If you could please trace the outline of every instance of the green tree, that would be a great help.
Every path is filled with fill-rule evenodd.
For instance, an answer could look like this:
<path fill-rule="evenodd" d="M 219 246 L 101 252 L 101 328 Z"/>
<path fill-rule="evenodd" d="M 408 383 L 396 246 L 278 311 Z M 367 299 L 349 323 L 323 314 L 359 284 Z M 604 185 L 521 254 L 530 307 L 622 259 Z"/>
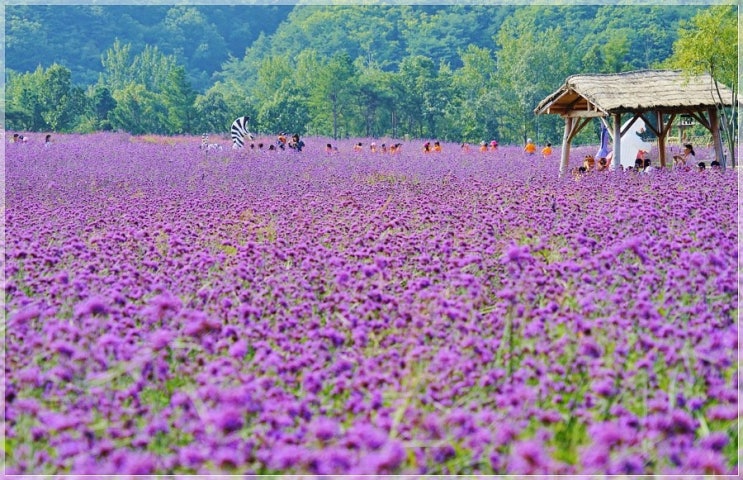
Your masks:
<path fill-rule="evenodd" d="M 40 19 L 35 18 L 31 13 L 33 9 L 28 6 L 19 6 L 13 7 L 8 6 L 4 7 L 7 14 L 5 29 L 6 34 L 5 39 L 6 43 L 5 48 L 8 52 L 34 52 L 40 44 L 45 46 L 48 42 L 48 31 Z M 27 54 L 18 56 L 17 60 L 9 64 L 17 71 L 30 71 L 40 64 L 38 59 L 34 59 L 33 56 Z"/>
<path fill-rule="evenodd" d="M 163 90 L 168 81 L 168 77 L 171 71 L 179 67 L 175 55 L 166 55 L 156 46 L 146 45 L 142 52 L 135 56 L 129 69 L 131 79 L 135 82 L 143 85 L 152 91 L 159 92 Z"/>
<path fill-rule="evenodd" d="M 401 62 L 398 77 L 403 90 L 400 105 L 403 119 L 407 124 L 407 131 L 419 137 L 428 136 L 437 137 L 436 125 L 437 119 L 443 116 L 446 99 L 446 94 L 443 76 L 449 75 L 444 67 L 441 79 L 433 61 L 429 57 L 419 56 L 405 57 Z"/>
<path fill-rule="evenodd" d="M 141 53 L 132 56 L 132 44 L 123 44 L 117 39 L 114 43 L 113 47 L 106 51 L 101 59 L 104 70 L 99 79 L 99 84 L 106 85 L 113 91 L 121 90 L 132 83 L 141 84 L 151 91 L 156 92 L 161 92 L 168 81 L 168 74 L 178 66 L 175 56 L 163 54 L 157 46 L 146 45 Z"/>
<path fill-rule="evenodd" d="M 117 105 L 108 115 L 112 128 L 125 131 L 137 135 L 147 133 L 156 133 L 163 134 L 167 132 L 167 111 L 158 95 L 148 89 L 143 84 L 131 83 L 122 89 L 115 91 L 114 96 Z"/>
<path fill-rule="evenodd" d="M 354 103 L 363 123 L 363 130 L 361 134 L 367 136 L 379 137 L 385 134 L 394 135 L 392 127 L 392 120 L 395 109 L 395 94 L 392 88 L 394 73 L 382 71 L 375 63 L 365 65 L 359 58 L 356 63 L 357 73 L 357 92 L 354 96 Z"/>
<path fill-rule="evenodd" d="M 94 87 L 91 104 L 95 114 L 95 118 L 98 123 L 100 129 L 106 130 L 110 129 L 110 123 L 108 119 L 108 115 L 116 106 L 116 102 L 109 88 L 101 85 Z"/>
<path fill-rule="evenodd" d="M 69 131 L 73 129 L 79 116 L 83 115 L 85 108 L 85 98 L 82 89 L 72 84 L 70 70 L 58 64 L 54 64 L 45 70 L 40 65 L 34 72 L 20 75 L 10 72 L 6 91 L 7 113 L 8 127 L 36 131 L 48 130 L 63 131 Z"/>
<path fill-rule="evenodd" d="M 452 133 L 463 141 L 472 142 L 480 141 L 499 137 L 498 126 L 498 112 L 497 97 L 494 93 L 497 87 L 495 76 L 497 65 L 492 53 L 489 49 L 470 45 L 460 54 L 462 65 L 453 75 L 452 84 L 456 93 L 451 103 L 451 107 L 447 113 L 447 122 Z"/>
<path fill-rule="evenodd" d="M 673 55 L 667 60 L 666 65 L 672 68 L 679 68 L 691 74 L 709 73 L 715 81 L 711 88 L 713 93 L 720 101 L 734 104 L 730 112 L 723 108 L 718 109 L 722 119 L 722 127 L 733 166 L 735 166 L 735 147 L 737 143 L 737 130 L 735 120 L 737 116 L 738 68 L 738 38 L 736 9 L 729 5 L 711 7 L 701 11 L 688 22 L 681 22 L 678 40 L 673 44 Z M 722 99 L 719 88 L 720 83 L 730 86 L 733 92 L 733 98 Z"/>
<path fill-rule="evenodd" d="M 196 94 L 187 78 L 185 67 L 179 66 L 169 72 L 168 77 L 161 94 L 164 106 L 167 111 L 167 129 L 168 133 L 184 133 L 191 132 L 194 125 L 194 119 L 195 115 L 194 106 L 194 102 L 196 98 Z"/>
<path fill-rule="evenodd" d="M 414 56 L 418 55 L 434 59 L 440 64 L 450 64 L 454 69 L 462 66 L 459 52 L 471 45 L 486 46 L 483 40 L 493 38 L 504 19 L 510 15 L 512 7 L 504 6 L 498 7 L 463 5 L 451 5 L 443 8 L 434 8 L 428 11 L 419 7 L 406 9 L 400 14 L 401 22 L 405 28 L 401 29 L 401 35 L 405 40 L 406 56 Z"/>
<path fill-rule="evenodd" d="M 289 58 L 282 56 L 265 57 L 261 64 L 255 84 L 251 90 L 248 98 L 257 105 L 256 126 L 258 131 L 264 131 L 275 133 L 281 130 L 291 130 L 286 128 L 288 112 L 282 110 L 297 102 L 296 98 L 289 100 L 289 96 L 299 95 L 294 86 L 293 71 L 289 63 Z M 305 105 L 302 110 L 307 110 Z"/>
<path fill-rule="evenodd" d="M 628 28 L 623 28 L 609 31 L 605 31 L 604 40 L 601 49 L 601 57 L 603 60 L 601 71 L 605 73 L 618 73 L 624 71 L 631 70 L 631 65 L 626 61 L 630 53 L 630 37 L 632 34 L 632 30 Z"/>
<path fill-rule="evenodd" d="M 99 78 L 99 84 L 105 85 L 113 91 L 122 89 L 133 80 L 130 70 L 132 62 L 131 44 L 122 44 L 120 40 L 116 39 L 112 47 L 105 52 L 101 58 L 101 62 L 104 69 Z"/>
<path fill-rule="evenodd" d="M 76 126 L 76 131 L 87 133 L 91 132 L 111 130 L 111 125 L 108 119 L 108 113 L 116 107 L 116 102 L 108 88 L 102 85 L 92 85 L 88 87 L 85 95 L 86 99 L 86 108 L 85 112 L 79 119 Z"/>
<path fill-rule="evenodd" d="M 207 17 L 207 13 L 198 7 L 190 6 L 176 6 L 169 9 L 163 22 L 165 33 L 161 47 L 171 52 L 184 66 L 188 73 L 189 81 L 198 89 L 203 91 L 208 85 L 212 73 L 218 69 L 221 62 L 228 57 L 227 45 L 214 24 L 210 23 Z"/>
<path fill-rule="evenodd" d="M 580 45 L 575 52 L 587 52 L 594 45 L 599 47 L 604 55 L 610 56 L 603 61 L 600 69 L 585 69 L 586 73 L 604 73 L 642 69 L 651 67 L 671 54 L 671 47 L 677 35 L 676 30 L 678 23 L 684 19 L 690 18 L 698 12 L 700 7 L 691 5 L 677 6 L 657 5 L 653 6 L 635 5 L 606 5 L 597 8 L 593 19 L 578 26 L 582 35 L 576 35 L 576 40 Z"/>
<path fill-rule="evenodd" d="M 522 143 L 530 136 L 535 136 L 538 143 L 543 139 L 552 140 L 560 135 L 558 123 L 560 119 L 550 118 L 541 118 L 534 115 L 533 110 L 540 101 L 559 87 L 567 76 L 575 71 L 569 55 L 571 48 L 570 40 L 559 27 L 537 29 L 534 17 L 526 15 L 515 17 L 506 21 L 498 34 L 498 43 L 501 48 L 497 55 L 498 61 L 498 89 L 500 93 L 499 107 L 503 113 L 503 123 L 506 128 L 502 133 L 508 141 Z"/>
<path fill-rule="evenodd" d="M 81 88 L 72 85 L 71 78 L 71 72 L 66 68 L 55 63 L 45 72 L 39 95 L 39 99 L 42 103 L 41 115 L 46 125 L 55 131 L 64 131 L 72 129 L 76 120 L 84 111 L 85 105 L 84 94 Z"/>
<path fill-rule="evenodd" d="M 294 133 L 304 135 L 306 131 L 306 127 L 310 119 L 308 109 L 304 98 L 295 91 L 290 89 L 285 91 L 279 91 L 275 92 L 274 96 L 262 103 L 258 115 L 258 122 L 263 131 L 275 133 L 281 132 Z"/>
<path fill-rule="evenodd" d="M 44 69 L 40 66 L 33 72 L 20 74 L 11 70 L 8 74 L 6 90 L 6 117 L 7 125 L 10 129 L 35 131 L 42 130 L 46 127 L 42 114 L 41 92 L 44 79 Z"/>
<path fill-rule="evenodd" d="M 346 131 L 350 130 L 348 126 L 351 102 L 356 92 L 355 78 L 356 74 L 352 60 L 347 52 L 343 51 L 334 55 L 316 74 L 316 80 L 310 94 L 316 109 L 330 116 L 333 138 L 338 138 L 340 121 L 345 120 Z"/>
<path fill-rule="evenodd" d="M 253 118 L 257 115 L 256 100 L 252 93 L 251 84 L 247 84 L 236 77 L 229 77 L 224 80 L 217 81 L 205 94 L 208 98 L 211 95 L 218 95 L 219 100 L 223 101 L 226 109 L 223 113 L 225 118 L 229 118 L 228 122 L 216 131 L 228 131 L 232 122 L 238 117 L 243 116 L 249 116 Z M 197 96 L 197 102 L 199 101 Z"/>
<path fill-rule="evenodd" d="M 228 131 L 231 124 L 238 115 L 233 115 L 230 110 L 224 97 L 219 91 L 211 90 L 202 95 L 198 95 L 194 103 L 195 117 L 194 128 L 196 132 L 209 133 L 223 133 Z"/>

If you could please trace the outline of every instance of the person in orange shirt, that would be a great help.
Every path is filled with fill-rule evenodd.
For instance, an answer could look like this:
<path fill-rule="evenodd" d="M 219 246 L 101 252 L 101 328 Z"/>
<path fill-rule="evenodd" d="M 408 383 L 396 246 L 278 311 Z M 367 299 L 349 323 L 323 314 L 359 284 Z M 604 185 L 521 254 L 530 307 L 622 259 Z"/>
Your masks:
<path fill-rule="evenodd" d="M 439 141 L 435 141 L 434 144 L 433 151 L 438 153 L 442 151 L 442 148 Z"/>
<path fill-rule="evenodd" d="M 531 138 L 528 138 L 525 146 L 523 151 L 528 155 L 534 155 L 536 152 L 537 148 L 536 146 L 533 142 Z"/>
<path fill-rule="evenodd" d="M 543 158 L 547 158 L 552 155 L 553 151 L 552 148 L 551 143 L 548 142 L 544 148 L 543 147 L 542 152 Z"/>
<path fill-rule="evenodd" d="M 480 152 L 486 152 L 488 151 L 488 147 L 486 142 L 484 141 L 483 140 L 480 144 Z"/>

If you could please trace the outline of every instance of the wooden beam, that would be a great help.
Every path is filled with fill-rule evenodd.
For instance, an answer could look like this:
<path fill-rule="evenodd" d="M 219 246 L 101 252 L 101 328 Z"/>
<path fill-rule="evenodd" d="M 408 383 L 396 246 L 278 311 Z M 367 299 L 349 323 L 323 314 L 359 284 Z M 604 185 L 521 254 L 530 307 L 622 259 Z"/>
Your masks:
<path fill-rule="evenodd" d="M 662 121 L 663 112 L 656 111 L 656 122 L 660 129 L 659 131 L 652 123 L 645 115 L 646 114 L 641 114 L 642 119 L 645 121 L 646 125 L 655 135 L 659 137 L 664 136 L 668 133 L 677 114 L 671 114 L 670 119 L 667 124 Z"/>
<path fill-rule="evenodd" d="M 664 125 L 663 120 L 663 114 L 659 110 L 656 114 L 656 122 L 659 127 L 660 131 L 653 129 L 656 133 L 658 140 L 659 160 L 661 168 L 665 168 L 666 164 L 666 151 L 665 153 L 666 136 L 668 132 L 668 128 Z M 673 119 L 674 115 L 669 123 L 669 127 Z M 649 122 L 645 122 L 649 125 Z"/>
<path fill-rule="evenodd" d="M 613 147 L 612 170 L 621 170 L 621 114 L 613 114 L 613 128 L 614 132 L 613 139 Z"/>
<path fill-rule="evenodd" d="M 583 118 L 595 118 L 605 116 L 605 113 L 600 111 L 582 110 L 570 110 L 572 111 L 567 111 L 562 115 L 566 117 Z"/>
<path fill-rule="evenodd" d="M 629 130 L 636 121 L 637 119 L 641 117 L 642 114 L 640 112 L 636 113 L 635 113 L 632 119 L 621 132 L 622 137 L 628 130 Z"/>
<path fill-rule="evenodd" d="M 649 120 L 645 115 L 643 112 L 640 116 L 643 120 L 645 124 L 656 136 L 660 137 L 660 133 L 656 128 Z"/>
<path fill-rule="evenodd" d="M 704 115 L 699 114 L 698 112 L 690 111 L 689 114 L 690 115 L 694 118 L 703 126 L 708 130 L 711 131 L 712 127 L 710 122 L 708 122 Z"/>
<path fill-rule="evenodd" d="M 672 127 L 673 122 L 678 114 L 672 113 L 674 114 L 670 114 L 670 117 L 667 123 L 663 127 L 662 133 L 664 137 L 668 134 Z M 656 112 L 661 115 L 661 121 L 662 119 L 662 115 L 664 115 L 660 112 Z M 659 122 L 660 125 L 663 122 Z"/>
<path fill-rule="evenodd" d="M 618 114 L 616 113 L 626 114 L 645 113 L 659 111 L 665 115 L 674 113 L 679 114 L 690 114 L 694 112 L 706 112 L 714 105 L 704 105 L 690 106 L 660 106 L 649 108 L 634 109 L 628 108 L 606 110 L 607 114 Z"/>
<path fill-rule="evenodd" d="M 561 177 L 565 174 L 568 167 L 569 161 L 570 146 L 573 138 L 593 119 L 591 118 L 576 118 L 568 116 L 565 116 L 565 127 L 563 139 L 559 175 Z"/>
<path fill-rule="evenodd" d="M 575 123 L 573 127 L 573 130 L 570 135 L 570 141 L 593 119 L 591 118 L 580 118 Z"/>
<path fill-rule="evenodd" d="M 658 128 L 655 127 L 643 113 L 641 115 L 646 124 L 647 127 L 651 129 L 658 139 L 658 143 L 660 166 L 664 168 L 666 163 L 665 150 L 666 137 L 672 126 L 672 124 L 677 114 L 671 114 L 669 121 L 666 123 L 663 122 L 663 113 L 660 111 L 656 111 L 655 114 Z"/>
<path fill-rule="evenodd" d="M 577 103 L 584 98 L 576 92 L 575 93 L 572 89 L 568 91 L 572 94 L 577 94 L 576 98 L 567 104 L 565 106 L 566 111 L 568 111 L 572 109 L 575 105 Z"/>
<path fill-rule="evenodd" d="M 572 117 L 565 117 L 565 126 L 564 131 L 562 148 L 561 155 L 561 159 L 559 171 L 559 177 L 563 176 L 568 166 L 569 159 L 570 145 L 570 134 L 573 128 L 573 124 L 574 120 Z"/>

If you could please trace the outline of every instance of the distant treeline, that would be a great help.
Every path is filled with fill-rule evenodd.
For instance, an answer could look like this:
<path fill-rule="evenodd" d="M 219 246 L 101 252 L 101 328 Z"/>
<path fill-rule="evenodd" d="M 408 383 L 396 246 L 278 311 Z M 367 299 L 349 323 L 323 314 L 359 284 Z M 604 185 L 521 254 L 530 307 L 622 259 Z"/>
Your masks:
<path fill-rule="evenodd" d="M 528 135 L 540 141 L 560 141 L 563 125 L 560 117 L 532 115 L 535 104 L 559 87 L 567 76 L 577 73 L 609 73 L 661 66 L 673 54 L 673 46 L 686 22 L 707 7 L 693 6 L 585 6 L 132 6 L 6 6 L 6 127 L 13 130 L 66 131 L 124 130 L 134 134 L 149 133 L 165 134 L 226 132 L 236 116 L 251 115 L 254 130 L 261 132 L 295 132 L 305 135 L 436 138 L 474 142 L 496 138 L 502 143 L 520 143 Z M 595 142 L 595 133 L 587 128 L 583 137 Z"/>

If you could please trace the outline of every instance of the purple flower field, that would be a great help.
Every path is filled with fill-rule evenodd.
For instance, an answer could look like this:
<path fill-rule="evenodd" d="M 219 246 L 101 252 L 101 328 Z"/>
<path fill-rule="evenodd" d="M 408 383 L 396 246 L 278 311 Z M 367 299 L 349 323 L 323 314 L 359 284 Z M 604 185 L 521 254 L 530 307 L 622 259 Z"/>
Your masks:
<path fill-rule="evenodd" d="M 738 470 L 738 292 L 737 179 L 735 171 L 600 172 L 558 179 L 559 147 L 550 159 L 523 156 L 518 146 L 485 153 L 445 143 L 442 153 L 422 154 L 422 142 L 407 142 L 396 155 L 351 151 L 358 139 L 338 141 L 339 153 L 325 154 L 325 138 L 307 138 L 305 152 L 201 151 L 199 139 L 136 138 L 121 134 L 57 135 L 47 149 L 41 142 L 6 146 L 5 361 L 5 445 L 7 474 L 735 474 Z M 597 147 L 573 148 L 571 168 Z M 711 159 L 710 149 L 698 148 L 697 159 Z"/>

